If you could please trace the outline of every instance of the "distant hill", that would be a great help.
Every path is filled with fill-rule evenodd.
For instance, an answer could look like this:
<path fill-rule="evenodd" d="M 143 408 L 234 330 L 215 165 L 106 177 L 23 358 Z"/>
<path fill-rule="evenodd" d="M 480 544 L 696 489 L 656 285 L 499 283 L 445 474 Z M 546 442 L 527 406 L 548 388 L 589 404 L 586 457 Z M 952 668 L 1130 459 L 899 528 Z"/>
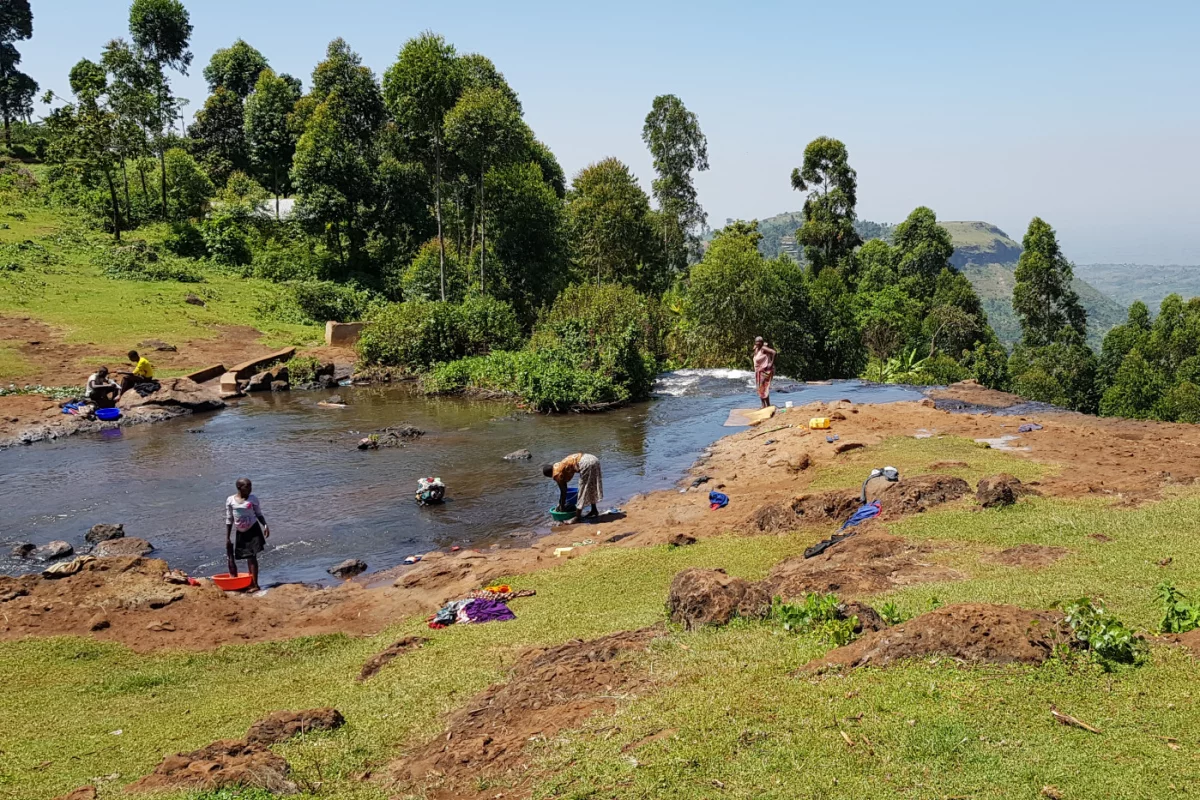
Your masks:
<path fill-rule="evenodd" d="M 1020 327 L 1011 305 L 1015 268 L 1023 248 L 997 227 L 986 222 L 970 221 L 951 221 L 940 223 L 950 232 L 956 249 L 950 261 L 970 279 L 986 310 L 990 323 L 1000 339 L 1009 347 L 1020 339 Z M 1077 271 L 1073 286 L 1088 314 L 1088 341 L 1097 351 L 1107 331 L 1126 320 L 1127 308 L 1085 281 Z"/>
<path fill-rule="evenodd" d="M 1089 264 L 1076 266 L 1076 274 L 1123 305 L 1128 305 L 1137 300 L 1141 300 L 1147 304 L 1152 314 L 1157 313 L 1162 300 L 1170 293 L 1178 293 L 1186 300 L 1200 295 L 1200 265 L 1145 265 L 1123 264 Z"/>
<path fill-rule="evenodd" d="M 983 304 L 993 328 L 1006 347 L 1015 344 L 1020 338 L 1020 327 L 1011 305 L 1015 268 L 1022 250 L 1021 245 L 995 226 L 985 222 L 969 221 L 941 222 L 950 233 L 956 249 L 951 262 L 970 279 Z M 1104 336 L 1112 327 L 1125 321 L 1127 314 L 1127 301 L 1117 294 L 1120 303 L 1085 280 L 1084 267 L 1078 267 L 1073 285 L 1088 313 L 1090 345 L 1099 350 Z M 778 215 L 759 221 L 759 231 L 763 235 L 759 250 L 769 257 L 786 254 L 798 259 L 799 253 L 794 241 L 795 232 L 802 222 L 800 211 Z M 855 227 L 864 240 L 876 238 L 891 242 L 895 225 L 858 220 Z M 1195 294 L 1200 295 L 1200 266 L 1190 280 L 1196 287 Z M 1179 282 L 1173 281 L 1174 291 L 1180 291 Z M 1169 292 L 1163 291 L 1158 301 Z"/>

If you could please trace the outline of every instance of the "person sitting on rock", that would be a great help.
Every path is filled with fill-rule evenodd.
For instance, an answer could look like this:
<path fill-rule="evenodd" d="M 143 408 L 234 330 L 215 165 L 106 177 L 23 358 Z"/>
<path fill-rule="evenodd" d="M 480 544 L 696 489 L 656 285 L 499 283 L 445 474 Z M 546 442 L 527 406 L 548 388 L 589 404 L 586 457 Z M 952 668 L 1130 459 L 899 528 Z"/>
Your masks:
<path fill-rule="evenodd" d="M 114 406 L 121 393 L 121 387 L 110 379 L 108 370 L 106 366 L 102 366 L 88 378 L 85 390 L 86 399 L 98 408 L 110 408 Z"/>
<path fill-rule="evenodd" d="M 251 579 L 249 591 L 259 591 L 258 579 L 259 567 L 256 555 L 265 549 L 265 542 L 269 535 L 269 527 L 256 496 L 252 494 L 252 482 L 247 478 L 239 478 L 236 482 L 237 492 L 226 499 L 226 548 L 228 560 L 228 573 L 232 578 L 238 575 L 236 560 L 245 559 Z M 235 529 L 236 537 L 231 538 Z"/>
<path fill-rule="evenodd" d="M 582 453 L 575 453 L 554 464 L 546 464 L 541 467 L 544 476 L 552 478 L 559 486 L 560 496 L 556 511 L 567 512 L 567 491 L 569 482 L 578 474 L 579 478 L 579 493 L 576 504 L 576 519 L 581 518 L 583 509 L 590 505 L 586 518 L 595 518 L 600 515 L 596 504 L 603 499 L 602 473 L 599 459 L 594 455 Z"/>
<path fill-rule="evenodd" d="M 132 373 L 139 383 L 149 381 L 154 379 L 154 368 L 149 360 L 134 350 L 130 350 L 127 355 L 129 361 L 135 365 Z"/>

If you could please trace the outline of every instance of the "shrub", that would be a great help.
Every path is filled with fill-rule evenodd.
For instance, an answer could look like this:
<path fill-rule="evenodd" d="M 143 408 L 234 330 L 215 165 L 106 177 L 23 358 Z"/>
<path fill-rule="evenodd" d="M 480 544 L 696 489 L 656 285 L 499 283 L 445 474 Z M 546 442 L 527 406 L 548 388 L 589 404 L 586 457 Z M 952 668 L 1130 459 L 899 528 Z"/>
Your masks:
<path fill-rule="evenodd" d="M 164 157 L 167 175 L 169 208 L 176 218 L 198 218 L 202 216 L 215 192 L 212 182 L 189 153 L 179 147 L 167 150 Z"/>
<path fill-rule="evenodd" d="M 1190 381 L 1185 380 L 1171 388 L 1164 396 L 1157 407 L 1156 416 L 1160 419 L 1184 423 L 1200 423 L 1200 386 Z M 1105 398 L 1109 397 L 1106 391 Z"/>
<path fill-rule="evenodd" d="M 171 258 L 164 258 L 155 250 L 144 242 L 136 241 L 124 246 L 105 248 L 94 258 L 95 262 L 107 276 L 119 279 L 153 281 L 176 281 L 188 283 L 203 282 L 203 277 L 192 268 Z"/>
<path fill-rule="evenodd" d="M 1159 625 L 1159 632 L 1163 633 L 1180 634 L 1185 633 L 1200 627 L 1200 602 L 1190 599 L 1176 589 L 1173 585 L 1163 582 L 1157 588 L 1157 595 L 1163 610 L 1163 618 Z"/>
<path fill-rule="evenodd" d="M 289 382 L 297 385 L 315 382 L 317 370 L 322 366 L 322 362 L 318 357 L 310 356 L 297 356 L 287 362 Z"/>
<path fill-rule="evenodd" d="M 578 368 L 563 351 L 540 350 L 542 351 L 497 351 L 485 356 L 470 357 L 439 366 L 423 378 L 422 385 L 425 391 L 434 394 L 469 390 L 485 394 L 501 394 L 519 397 L 534 410 L 548 412 L 600 406 L 628 401 L 628 391 L 618 385 L 608 376 Z"/>
<path fill-rule="evenodd" d="M 214 262 L 224 266 L 243 266 L 251 263 L 253 256 L 243 224 L 243 216 L 237 212 L 223 209 L 211 215 L 201 223 L 200 229 L 205 247 Z"/>
<path fill-rule="evenodd" d="M 520 346 L 522 337 L 519 323 L 512 307 L 505 302 L 486 296 L 475 296 L 464 301 L 459 308 L 460 320 L 460 337 L 465 355 L 484 355 L 494 350 L 510 350 Z"/>
<path fill-rule="evenodd" d="M 321 259 L 306 243 L 271 239 L 254 254 L 253 264 L 255 276 L 277 282 L 284 282 L 296 280 L 314 280 L 320 278 L 325 273 Z"/>
<path fill-rule="evenodd" d="M 1114 664 L 1135 664 L 1143 658 L 1147 649 L 1145 641 L 1107 611 L 1103 605 L 1093 603 L 1091 599 L 1086 597 L 1065 606 L 1065 619 L 1079 641 L 1085 644 L 1095 659 L 1108 669 Z"/>
<path fill-rule="evenodd" d="M 357 320 L 364 316 L 372 298 L 371 292 L 359 288 L 353 284 L 342 284 L 331 281 L 297 281 L 290 284 L 291 291 L 296 304 L 303 314 L 313 321 L 321 323 L 328 321 L 347 322 Z"/>
<path fill-rule="evenodd" d="M 785 630 L 798 633 L 815 632 L 835 646 L 841 646 L 850 642 L 854 637 L 854 629 L 858 624 L 857 617 L 853 616 L 847 619 L 842 619 L 838 608 L 839 601 L 836 595 L 810 593 L 805 596 L 803 603 L 786 603 L 777 597 L 773 599 L 770 615 L 771 619 L 781 624 Z"/>
<path fill-rule="evenodd" d="M 926 360 L 922 371 L 931 385 L 947 385 L 961 381 L 972 376 L 968 369 L 949 356 L 939 352 L 933 358 Z"/>
<path fill-rule="evenodd" d="M 440 251 L 437 240 L 433 239 L 423 245 L 401 278 L 401 287 L 404 300 L 419 300 L 438 301 L 442 300 L 441 289 L 441 276 Z M 446 289 L 446 301 L 459 302 L 465 296 L 468 286 L 468 275 L 453 247 L 447 242 L 445 257 Z"/>
<path fill-rule="evenodd" d="M 445 363 L 471 355 L 484 355 L 496 350 L 516 348 L 520 343 L 520 329 L 511 306 L 494 298 L 476 297 L 458 305 L 418 299 L 385 305 L 372 318 L 372 324 L 364 330 L 358 344 L 359 357 L 365 364 L 405 368 L 412 371 L 426 370 L 436 364 Z"/>
<path fill-rule="evenodd" d="M 189 222 L 173 222 L 170 227 L 170 232 L 164 240 L 163 245 L 169 252 L 181 257 L 196 259 L 206 257 L 208 252 L 204 237 L 199 228 Z"/>

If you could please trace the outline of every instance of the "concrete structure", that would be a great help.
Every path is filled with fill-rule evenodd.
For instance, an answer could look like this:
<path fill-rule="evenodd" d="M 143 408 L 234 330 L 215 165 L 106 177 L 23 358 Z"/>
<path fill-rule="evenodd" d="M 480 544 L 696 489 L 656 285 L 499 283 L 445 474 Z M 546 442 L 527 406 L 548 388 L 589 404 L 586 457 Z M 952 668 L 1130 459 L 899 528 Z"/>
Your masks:
<path fill-rule="evenodd" d="M 218 364 L 202 369 L 198 370 L 185 376 L 188 379 L 196 383 L 201 384 L 218 377 L 226 371 L 224 365 Z"/>
<path fill-rule="evenodd" d="M 296 347 L 289 347 L 265 356 L 242 363 L 230 368 L 228 374 L 232 373 L 238 380 L 244 380 L 261 371 L 275 362 L 286 361 L 292 358 L 296 351 Z M 223 377 L 222 383 L 226 382 Z"/>
<path fill-rule="evenodd" d="M 336 347 L 351 347 L 357 342 L 363 329 L 367 323 L 358 322 L 354 323 L 341 323 L 333 321 L 327 321 L 325 339 L 327 346 Z"/>

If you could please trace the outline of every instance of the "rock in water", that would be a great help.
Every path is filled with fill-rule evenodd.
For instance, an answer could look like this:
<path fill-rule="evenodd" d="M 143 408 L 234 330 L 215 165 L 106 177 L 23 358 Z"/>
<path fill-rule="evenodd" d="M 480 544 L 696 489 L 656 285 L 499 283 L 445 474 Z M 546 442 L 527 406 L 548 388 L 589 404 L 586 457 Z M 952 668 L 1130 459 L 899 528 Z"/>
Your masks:
<path fill-rule="evenodd" d="M 53 541 L 42 547 L 36 549 L 34 552 L 35 557 L 42 561 L 51 561 L 67 557 L 74 553 L 73 546 L 66 542 L 61 540 L 57 541 Z"/>
<path fill-rule="evenodd" d="M 270 385 L 270 390 L 273 392 L 282 392 L 290 390 L 290 384 L 285 380 L 275 380 Z"/>
<path fill-rule="evenodd" d="M 365 562 L 359 559 L 348 559 L 327 570 L 333 576 L 346 579 L 356 576 L 366 571 L 368 566 Z"/>
<path fill-rule="evenodd" d="M 146 406 L 176 407 L 194 411 L 204 411 L 222 408 L 226 406 L 218 390 L 200 385 L 186 378 L 168 378 L 160 381 L 160 389 L 144 399 L 136 392 L 126 392 L 118 402 L 118 407 L 125 410 Z"/>
<path fill-rule="evenodd" d="M 95 544 L 106 541 L 123 538 L 125 535 L 123 528 L 123 524 L 110 524 L 100 523 L 93 526 L 85 535 L 85 540 L 90 543 Z"/>
<path fill-rule="evenodd" d="M 508 454 L 502 458 L 508 461 L 528 460 L 532 459 L 532 453 L 527 449 L 521 449 Z"/>
<path fill-rule="evenodd" d="M 124 537 L 119 539 L 102 541 L 95 548 L 92 554 L 98 557 L 133 556 L 146 556 L 155 549 L 148 541 L 135 537 Z"/>
<path fill-rule="evenodd" d="M 35 544 L 28 542 L 22 542 L 14 546 L 11 551 L 12 558 L 27 558 L 37 549 Z"/>

